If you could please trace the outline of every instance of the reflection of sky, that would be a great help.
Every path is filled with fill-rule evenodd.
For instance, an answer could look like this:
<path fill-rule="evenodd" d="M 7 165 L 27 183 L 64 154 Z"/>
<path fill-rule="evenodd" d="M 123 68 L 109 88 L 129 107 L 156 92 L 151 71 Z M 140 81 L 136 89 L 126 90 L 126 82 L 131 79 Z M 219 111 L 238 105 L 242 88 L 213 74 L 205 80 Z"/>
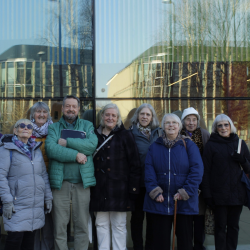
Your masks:
<path fill-rule="evenodd" d="M 96 37 L 96 62 L 98 65 L 96 69 L 96 78 L 97 82 L 96 93 L 98 97 L 103 97 L 107 96 L 108 87 L 105 85 L 117 72 L 121 70 L 134 59 L 157 42 L 161 34 L 157 34 L 157 28 L 161 25 L 165 18 L 162 14 L 163 9 L 169 8 L 169 4 L 163 4 L 161 0 L 96 0 L 95 3 L 95 25 L 96 29 L 95 33 Z M 105 88 L 105 92 L 101 92 L 101 88 Z"/>

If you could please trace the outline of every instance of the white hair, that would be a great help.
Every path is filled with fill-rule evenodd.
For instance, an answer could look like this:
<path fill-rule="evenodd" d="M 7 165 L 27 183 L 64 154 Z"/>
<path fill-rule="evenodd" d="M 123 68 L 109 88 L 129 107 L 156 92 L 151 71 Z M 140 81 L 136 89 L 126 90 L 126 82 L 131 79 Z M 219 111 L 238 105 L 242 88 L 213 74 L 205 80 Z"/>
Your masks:
<path fill-rule="evenodd" d="M 31 107 L 30 112 L 30 120 L 33 120 L 34 119 L 34 115 L 36 111 L 41 110 L 43 109 L 47 111 L 48 115 L 48 119 L 47 117 L 48 120 L 52 120 L 51 116 L 50 115 L 50 110 L 47 104 L 43 102 L 38 102 L 36 103 Z"/>
<path fill-rule="evenodd" d="M 100 124 L 102 127 L 105 127 L 103 119 L 103 116 L 106 110 L 109 109 L 116 109 L 117 113 L 117 119 L 118 117 L 117 126 L 120 127 L 122 123 L 120 112 L 118 106 L 115 104 L 111 103 L 106 105 L 105 105 L 103 109 L 102 109 L 100 113 L 101 117 Z"/>
<path fill-rule="evenodd" d="M 140 113 L 143 108 L 147 108 L 151 111 L 152 115 L 152 122 L 150 122 L 150 125 L 152 130 L 158 127 L 159 127 L 159 123 L 156 113 L 154 109 L 151 105 L 147 103 L 143 103 L 143 104 L 138 107 L 140 108 L 137 108 L 132 118 L 131 119 L 131 123 L 133 124 L 137 124 L 139 120 L 138 121 L 139 115 Z"/>
<path fill-rule="evenodd" d="M 179 130 L 180 132 L 182 128 L 182 124 L 180 118 L 176 115 L 172 113 L 168 113 L 166 114 L 165 114 L 162 120 L 162 127 L 164 130 L 164 124 L 167 118 L 169 117 L 173 118 L 177 123 L 178 121 L 179 126 Z"/>
<path fill-rule="evenodd" d="M 236 130 L 237 131 L 231 119 L 227 115 L 223 114 L 218 114 L 220 115 L 217 115 L 212 125 L 212 131 L 213 133 L 217 133 L 217 124 L 222 121 L 228 121 L 230 125 L 231 129 L 231 133 L 232 133 L 236 134 Z"/>

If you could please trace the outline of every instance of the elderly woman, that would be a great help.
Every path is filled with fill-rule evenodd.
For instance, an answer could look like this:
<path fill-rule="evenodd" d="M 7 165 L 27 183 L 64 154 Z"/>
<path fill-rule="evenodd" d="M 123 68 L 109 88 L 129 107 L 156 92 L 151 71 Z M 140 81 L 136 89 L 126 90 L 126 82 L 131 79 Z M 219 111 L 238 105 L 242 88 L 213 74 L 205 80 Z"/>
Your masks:
<path fill-rule="evenodd" d="M 181 135 L 189 136 L 196 145 L 198 146 L 201 156 L 203 155 L 203 151 L 206 144 L 210 136 L 209 132 L 207 130 L 200 128 L 200 116 L 198 112 L 192 107 L 186 108 L 183 112 L 181 119 L 183 127 L 181 131 Z M 200 190 L 199 193 L 199 215 L 194 215 L 193 218 L 194 225 L 193 232 L 194 233 L 193 240 L 194 243 L 193 250 L 204 250 L 206 249 L 203 244 L 204 244 L 205 236 L 205 209 L 206 207 L 202 192 Z M 198 189 L 201 190 L 201 187 Z"/>
<path fill-rule="evenodd" d="M 220 114 L 215 119 L 212 126 L 212 134 L 205 147 L 203 155 L 204 169 L 204 174 L 202 188 L 205 201 L 214 211 L 215 219 L 215 246 L 216 250 L 224 250 L 228 249 L 232 250 L 237 248 L 239 228 L 239 221 L 243 206 L 247 199 L 245 186 L 241 181 L 242 170 L 241 169 L 241 165 L 245 173 L 250 173 L 250 154 L 246 144 L 243 140 L 240 154 L 237 153 L 239 139 L 236 133 L 236 129 L 231 119 L 226 114 Z"/>
<path fill-rule="evenodd" d="M 144 103 L 137 109 L 133 116 L 131 120 L 132 124 L 131 130 L 134 136 L 137 147 L 139 152 L 140 158 L 140 165 L 142 169 L 142 174 L 140 192 L 135 202 L 135 209 L 132 213 L 131 220 L 131 235 L 132 237 L 134 250 L 143 250 L 143 225 L 144 215 L 143 206 L 146 190 L 144 182 L 144 178 L 145 160 L 148 150 L 149 146 L 161 135 L 162 130 L 159 126 L 159 123 L 154 108 L 150 104 Z M 146 224 L 146 236 L 145 249 L 148 250 L 152 249 L 152 225 L 146 213 L 147 226 Z"/>
<path fill-rule="evenodd" d="M 192 233 L 193 215 L 199 214 L 198 203 L 198 189 L 202 179 L 203 171 L 203 165 L 199 150 L 195 143 L 186 137 L 179 134 L 183 126 L 178 116 L 174 114 L 166 114 L 162 119 L 163 134 L 150 146 L 145 162 L 145 180 L 146 192 L 144 204 L 144 211 L 149 212 L 153 228 L 153 249 L 158 250 L 163 250 L 170 249 L 172 224 L 174 217 L 174 199 L 178 199 L 176 226 L 176 230 L 178 250 L 192 250 Z"/>
<path fill-rule="evenodd" d="M 33 129 L 32 135 L 31 138 L 38 142 L 42 142 L 40 149 L 41 149 L 46 167 L 48 173 L 48 167 L 49 161 L 46 154 L 45 149 L 45 140 L 48 133 L 48 129 L 49 125 L 53 123 L 50 115 L 50 111 L 48 106 L 46 103 L 42 102 L 37 102 L 31 107 L 30 112 L 30 119 L 32 123 Z M 51 213 L 47 213 L 45 216 L 45 224 L 43 228 L 40 229 L 42 230 L 37 230 L 35 237 L 35 249 L 38 250 L 50 250 L 54 248 L 53 225 L 52 219 L 51 217 Z"/>
<path fill-rule="evenodd" d="M 100 127 L 95 132 L 98 138 L 98 142 L 97 153 L 94 159 L 96 186 L 91 188 L 91 193 L 90 210 L 96 213 L 96 225 L 99 250 L 110 249 L 110 223 L 112 228 L 112 247 L 116 250 L 126 250 L 126 212 L 133 210 L 134 204 L 133 204 L 140 190 L 141 169 L 138 151 L 134 140 L 132 132 L 125 129 L 121 121 L 119 109 L 116 104 L 107 104 L 101 112 L 101 120 Z"/>
<path fill-rule="evenodd" d="M 3 217 L 4 227 L 8 234 L 5 247 L 6 250 L 14 250 L 25 249 L 30 250 L 34 249 L 34 237 L 37 229 L 43 228 L 45 221 L 44 213 L 50 213 L 52 208 L 52 195 L 44 161 L 42 153 L 39 148 L 41 143 L 35 142 L 31 137 L 33 129 L 32 123 L 26 119 L 22 119 L 17 121 L 14 127 L 14 135 L 5 135 L 1 138 L 0 147 L 0 194 L 3 204 Z"/>

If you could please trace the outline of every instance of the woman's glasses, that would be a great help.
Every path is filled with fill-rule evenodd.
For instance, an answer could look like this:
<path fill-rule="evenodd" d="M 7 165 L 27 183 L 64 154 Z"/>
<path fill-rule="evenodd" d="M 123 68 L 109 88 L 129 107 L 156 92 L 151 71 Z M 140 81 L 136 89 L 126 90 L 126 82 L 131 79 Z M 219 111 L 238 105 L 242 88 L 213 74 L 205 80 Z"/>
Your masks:
<path fill-rule="evenodd" d="M 31 124 L 27 124 L 27 125 L 23 123 L 21 123 L 20 122 L 19 127 L 23 129 L 26 127 L 28 128 L 26 129 L 31 129 L 29 130 L 33 129 L 33 126 Z"/>
<path fill-rule="evenodd" d="M 224 125 L 225 128 L 229 127 L 229 123 L 225 123 L 227 124 L 222 124 L 216 125 L 218 126 L 216 127 L 221 129 Z"/>

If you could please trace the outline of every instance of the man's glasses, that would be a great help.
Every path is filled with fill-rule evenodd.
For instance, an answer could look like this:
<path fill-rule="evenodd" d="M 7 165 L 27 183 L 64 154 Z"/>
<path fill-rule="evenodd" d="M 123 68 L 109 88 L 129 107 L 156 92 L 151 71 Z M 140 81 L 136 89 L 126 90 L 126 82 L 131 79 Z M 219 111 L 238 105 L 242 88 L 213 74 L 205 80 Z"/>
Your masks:
<path fill-rule="evenodd" d="M 27 124 L 27 125 L 23 123 L 20 123 L 18 126 L 23 129 L 26 127 L 28 127 L 26 128 L 30 130 L 34 128 L 33 127 L 31 124 Z"/>
<path fill-rule="evenodd" d="M 221 129 L 224 125 L 225 128 L 229 127 L 229 123 L 225 123 L 227 124 L 222 124 L 216 125 L 218 126 L 216 127 Z"/>

